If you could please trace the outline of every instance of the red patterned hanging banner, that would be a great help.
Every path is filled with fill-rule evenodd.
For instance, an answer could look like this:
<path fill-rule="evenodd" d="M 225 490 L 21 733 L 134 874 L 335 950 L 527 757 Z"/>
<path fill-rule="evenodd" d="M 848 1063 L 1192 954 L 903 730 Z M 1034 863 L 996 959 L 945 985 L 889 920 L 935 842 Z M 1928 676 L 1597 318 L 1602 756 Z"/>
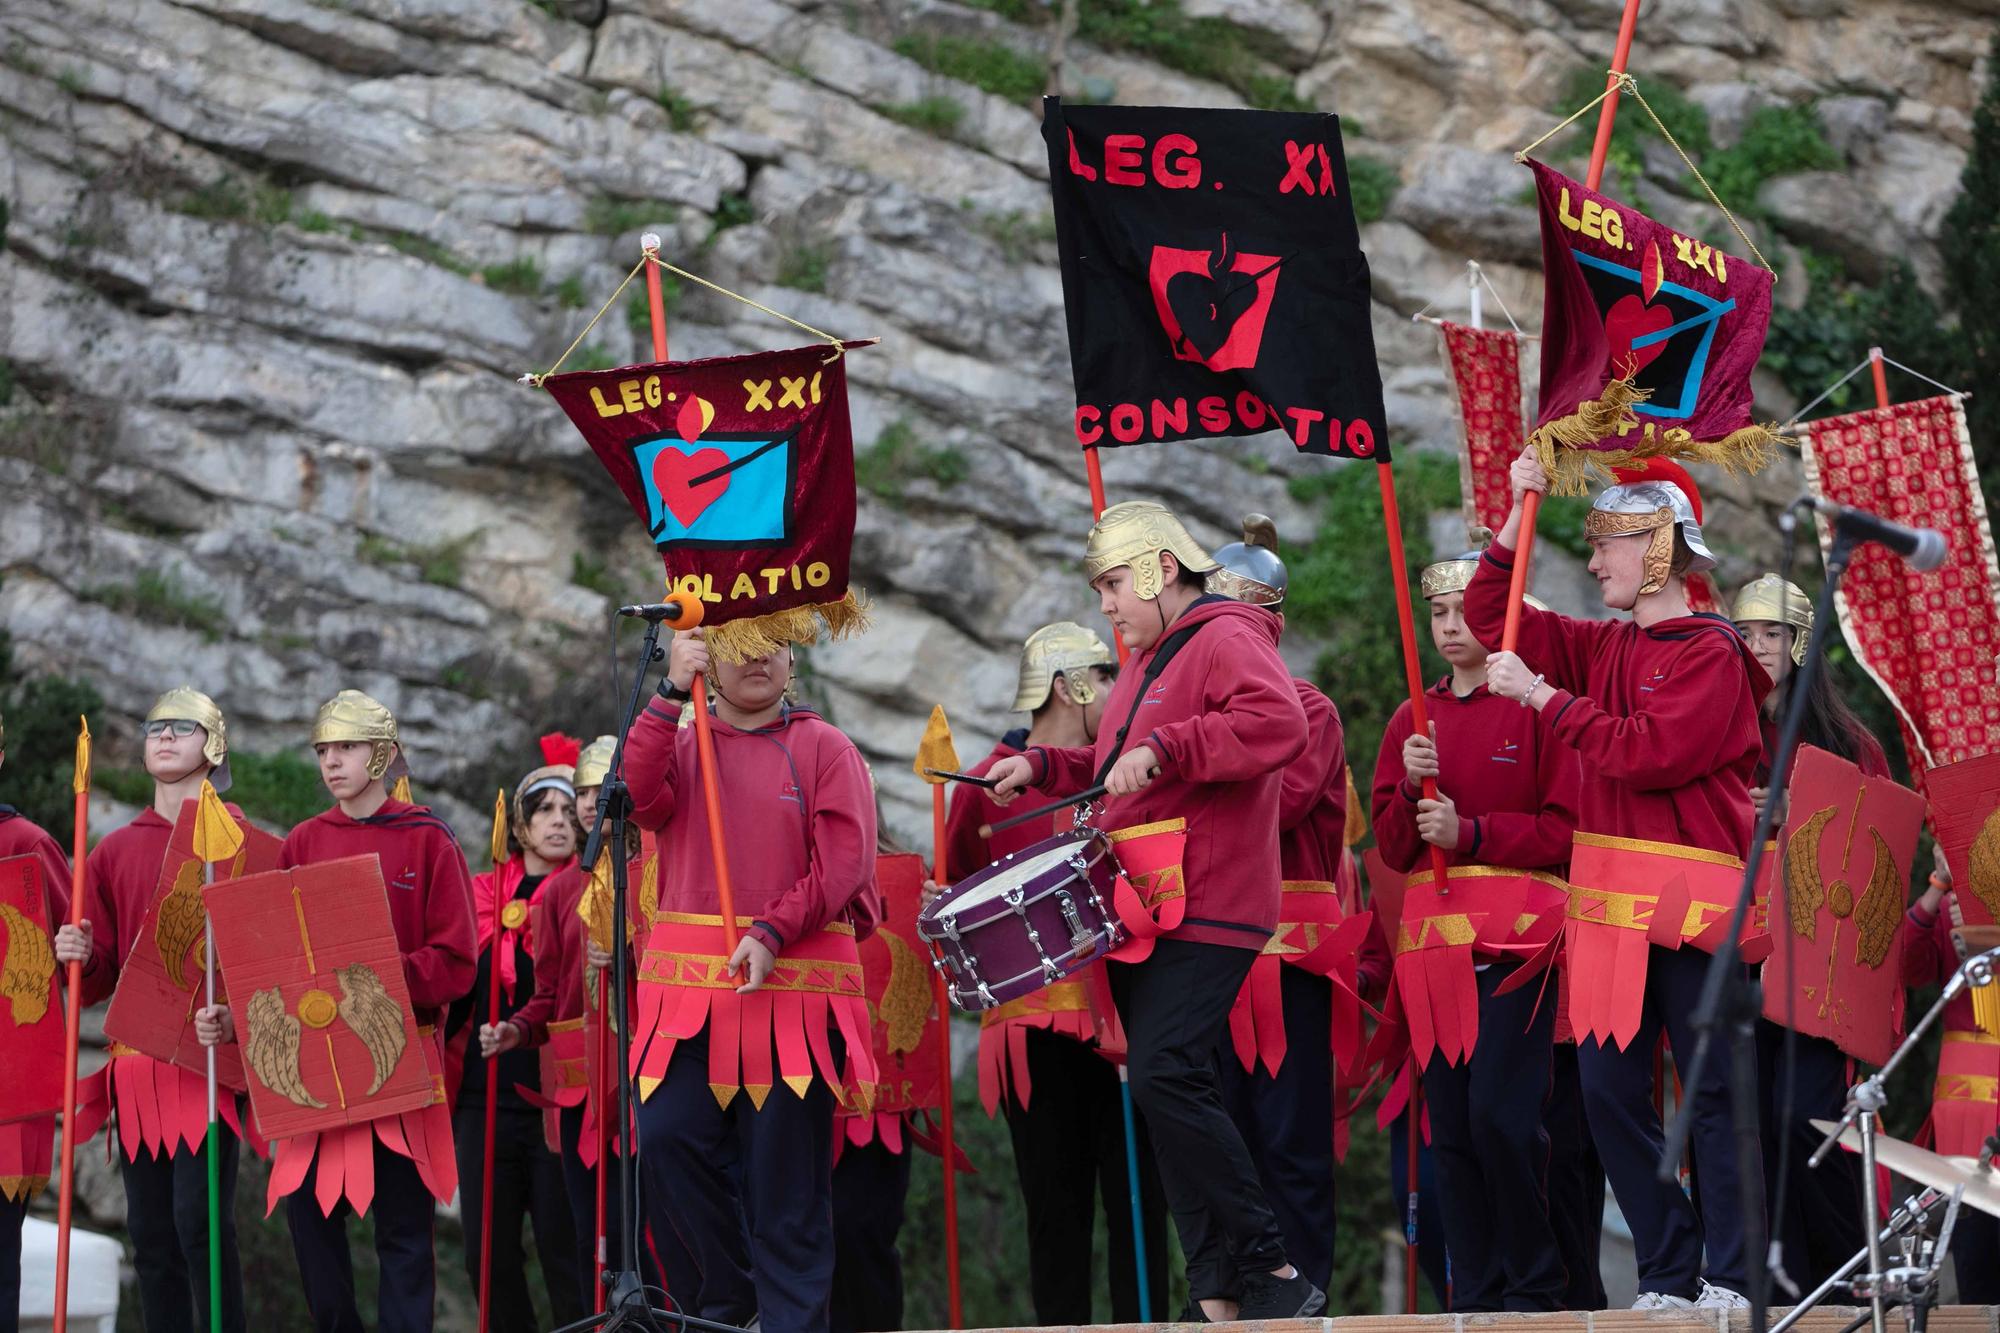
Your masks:
<path fill-rule="evenodd" d="M 1807 480 L 1815 495 L 1840 504 L 1871 511 L 1900 524 L 1937 529 L 1947 538 L 1948 557 L 1937 570 L 1921 574 L 1878 544 L 1858 546 L 1836 598 L 1841 626 L 1854 655 L 1899 711 L 1914 772 L 2000 750 L 2000 567 L 1978 480 L 1961 398 L 1942 396 L 1815 421 L 1800 429 Z M 1818 528 L 1823 551 L 1831 545 L 1830 528 L 1823 519 Z"/>
<path fill-rule="evenodd" d="M 1439 320 L 1440 346 L 1449 389 L 1457 409 L 1463 503 L 1468 528 L 1483 527 L 1496 533 L 1504 524 L 1512 502 L 1509 470 L 1527 436 L 1519 353 L 1523 335 L 1511 330 L 1488 330 Z"/>

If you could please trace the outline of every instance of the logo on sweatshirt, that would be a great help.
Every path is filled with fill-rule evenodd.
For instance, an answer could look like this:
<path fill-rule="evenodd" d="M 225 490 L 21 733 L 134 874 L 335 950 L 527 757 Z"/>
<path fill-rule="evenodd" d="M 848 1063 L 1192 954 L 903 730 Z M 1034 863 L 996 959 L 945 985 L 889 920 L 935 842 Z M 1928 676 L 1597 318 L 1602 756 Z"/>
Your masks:
<path fill-rule="evenodd" d="M 1493 762 L 1515 764 L 1519 762 L 1519 743 L 1511 739 L 1501 741 L 1491 758 Z"/>
<path fill-rule="evenodd" d="M 1164 694 L 1166 687 L 1166 682 L 1162 681 L 1153 685 L 1145 698 L 1141 701 L 1141 706 L 1149 705 L 1164 702 Z"/>
<path fill-rule="evenodd" d="M 803 803 L 801 791 L 797 783 L 788 779 L 781 786 L 778 799 L 795 804 L 803 811 Z"/>
<path fill-rule="evenodd" d="M 417 886 L 417 873 L 414 866 L 406 866 L 389 881 L 389 887 L 413 892 Z"/>
<path fill-rule="evenodd" d="M 1647 682 L 1639 687 L 1641 693 L 1646 693 L 1654 692 L 1664 681 L 1667 675 L 1665 668 L 1658 668 L 1652 675 Z"/>

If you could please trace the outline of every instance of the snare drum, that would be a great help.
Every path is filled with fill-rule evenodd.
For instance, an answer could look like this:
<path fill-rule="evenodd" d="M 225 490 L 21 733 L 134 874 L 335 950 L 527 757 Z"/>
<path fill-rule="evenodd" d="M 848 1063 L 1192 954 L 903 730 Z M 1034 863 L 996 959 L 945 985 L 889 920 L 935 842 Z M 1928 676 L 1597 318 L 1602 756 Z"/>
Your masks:
<path fill-rule="evenodd" d="M 1058 982 L 1118 947 L 1127 937 L 1113 910 L 1113 888 L 1118 871 L 1108 838 L 1095 830 L 1081 829 L 1051 837 L 1007 856 L 942 892 L 918 917 L 917 931 L 930 945 L 954 1006 L 967 1011 L 990 1009 Z"/>

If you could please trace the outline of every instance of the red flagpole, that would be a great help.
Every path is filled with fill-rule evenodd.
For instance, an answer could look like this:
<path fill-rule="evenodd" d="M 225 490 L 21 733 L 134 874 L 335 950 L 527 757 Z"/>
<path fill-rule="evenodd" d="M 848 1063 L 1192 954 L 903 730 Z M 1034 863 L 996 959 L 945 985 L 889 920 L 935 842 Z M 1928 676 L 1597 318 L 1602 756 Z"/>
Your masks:
<path fill-rule="evenodd" d="M 942 1143 L 944 1218 L 949 1316 L 949 1325 L 953 1330 L 963 1328 L 955 1138 L 953 1078 L 949 1024 L 951 1011 L 942 974 L 933 970 L 938 1021 L 942 1104 Z M 947 884 L 945 787 L 941 782 L 931 785 L 933 800 L 933 880 L 941 886 Z"/>
<path fill-rule="evenodd" d="M 1641 0 L 1625 0 L 1612 63 L 1608 75 L 1607 94 L 1602 103 L 1585 185 L 1592 190 L 1599 190 L 1619 105 L 1619 77 L 1626 72 Z M 1500 651 L 1516 652 L 1522 610 L 1541 499 L 1540 493 L 1531 492 L 1523 497 L 1522 521 L 1518 535 Z"/>
<path fill-rule="evenodd" d="M 719 903 L 726 949 L 732 956 L 739 942 L 732 885 L 717 778 L 718 767 L 708 712 L 705 677 L 698 673 L 692 682 L 690 706 L 693 710 L 708 829 L 717 881 Z M 659 236 L 648 232 L 642 240 L 652 343 L 656 363 L 668 360 L 668 343 L 658 256 Z"/>
<path fill-rule="evenodd" d="M 1877 409 L 1886 408 L 1892 404 L 1886 384 L 1883 349 L 1879 346 L 1868 349 Z"/>
<path fill-rule="evenodd" d="M 477 1327 L 480 1333 L 486 1333 L 490 1323 L 491 1265 L 495 1144 L 499 1058 L 497 1054 L 486 1062 L 487 1081 L 484 1111 L 480 1252 L 480 1283 Z M 494 904 L 494 932 L 491 947 L 488 1026 L 498 1027 L 501 995 L 501 947 L 505 929 L 501 919 L 501 905 L 497 900 L 500 884 L 499 869 L 496 865 L 493 877 L 496 900 Z"/>
<path fill-rule="evenodd" d="M 81 1015 L 82 963 L 73 961 L 67 965 L 65 1008 L 66 1014 L 63 1119 L 52 1327 L 55 1333 L 66 1332 L 69 1256 L 73 1216 L 75 1136 L 77 1101 L 77 1075 Z M 88 720 L 81 718 L 73 785 L 75 795 L 71 894 L 68 924 L 80 927 L 83 920 L 90 774 Z"/>
<path fill-rule="evenodd" d="M 590 1094 L 595 1097 L 594 1129 L 597 1147 L 597 1165 L 595 1185 L 595 1226 L 594 1267 L 595 1313 L 603 1313 L 607 1301 L 603 1280 L 607 1257 L 606 1234 L 606 1190 L 609 1144 L 608 1116 L 609 1088 L 613 1082 L 608 1075 L 608 1062 L 610 1057 L 608 987 L 611 983 L 611 969 L 601 969 L 598 978 L 595 1079 Z"/>

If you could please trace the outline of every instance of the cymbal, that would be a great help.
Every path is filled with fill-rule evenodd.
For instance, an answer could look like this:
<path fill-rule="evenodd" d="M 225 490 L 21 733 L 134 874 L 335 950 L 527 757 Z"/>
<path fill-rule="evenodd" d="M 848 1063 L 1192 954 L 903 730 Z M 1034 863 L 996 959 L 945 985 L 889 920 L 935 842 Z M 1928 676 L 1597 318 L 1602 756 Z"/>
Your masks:
<path fill-rule="evenodd" d="M 1992 1216 L 2000 1217 L 2000 1170 L 1979 1168 L 1977 1158 L 1941 1155 L 1879 1133 L 1874 1141 L 1877 1161 L 1897 1174 L 1948 1194 L 1961 1184 L 1965 1186 L 1964 1203 Z M 1858 1152 L 1862 1146 L 1858 1130 L 1850 1125 L 1840 1135 L 1840 1145 Z M 1839 1126 L 1832 1120 L 1812 1119 L 1812 1126 L 1824 1133 L 1831 1133 Z"/>

